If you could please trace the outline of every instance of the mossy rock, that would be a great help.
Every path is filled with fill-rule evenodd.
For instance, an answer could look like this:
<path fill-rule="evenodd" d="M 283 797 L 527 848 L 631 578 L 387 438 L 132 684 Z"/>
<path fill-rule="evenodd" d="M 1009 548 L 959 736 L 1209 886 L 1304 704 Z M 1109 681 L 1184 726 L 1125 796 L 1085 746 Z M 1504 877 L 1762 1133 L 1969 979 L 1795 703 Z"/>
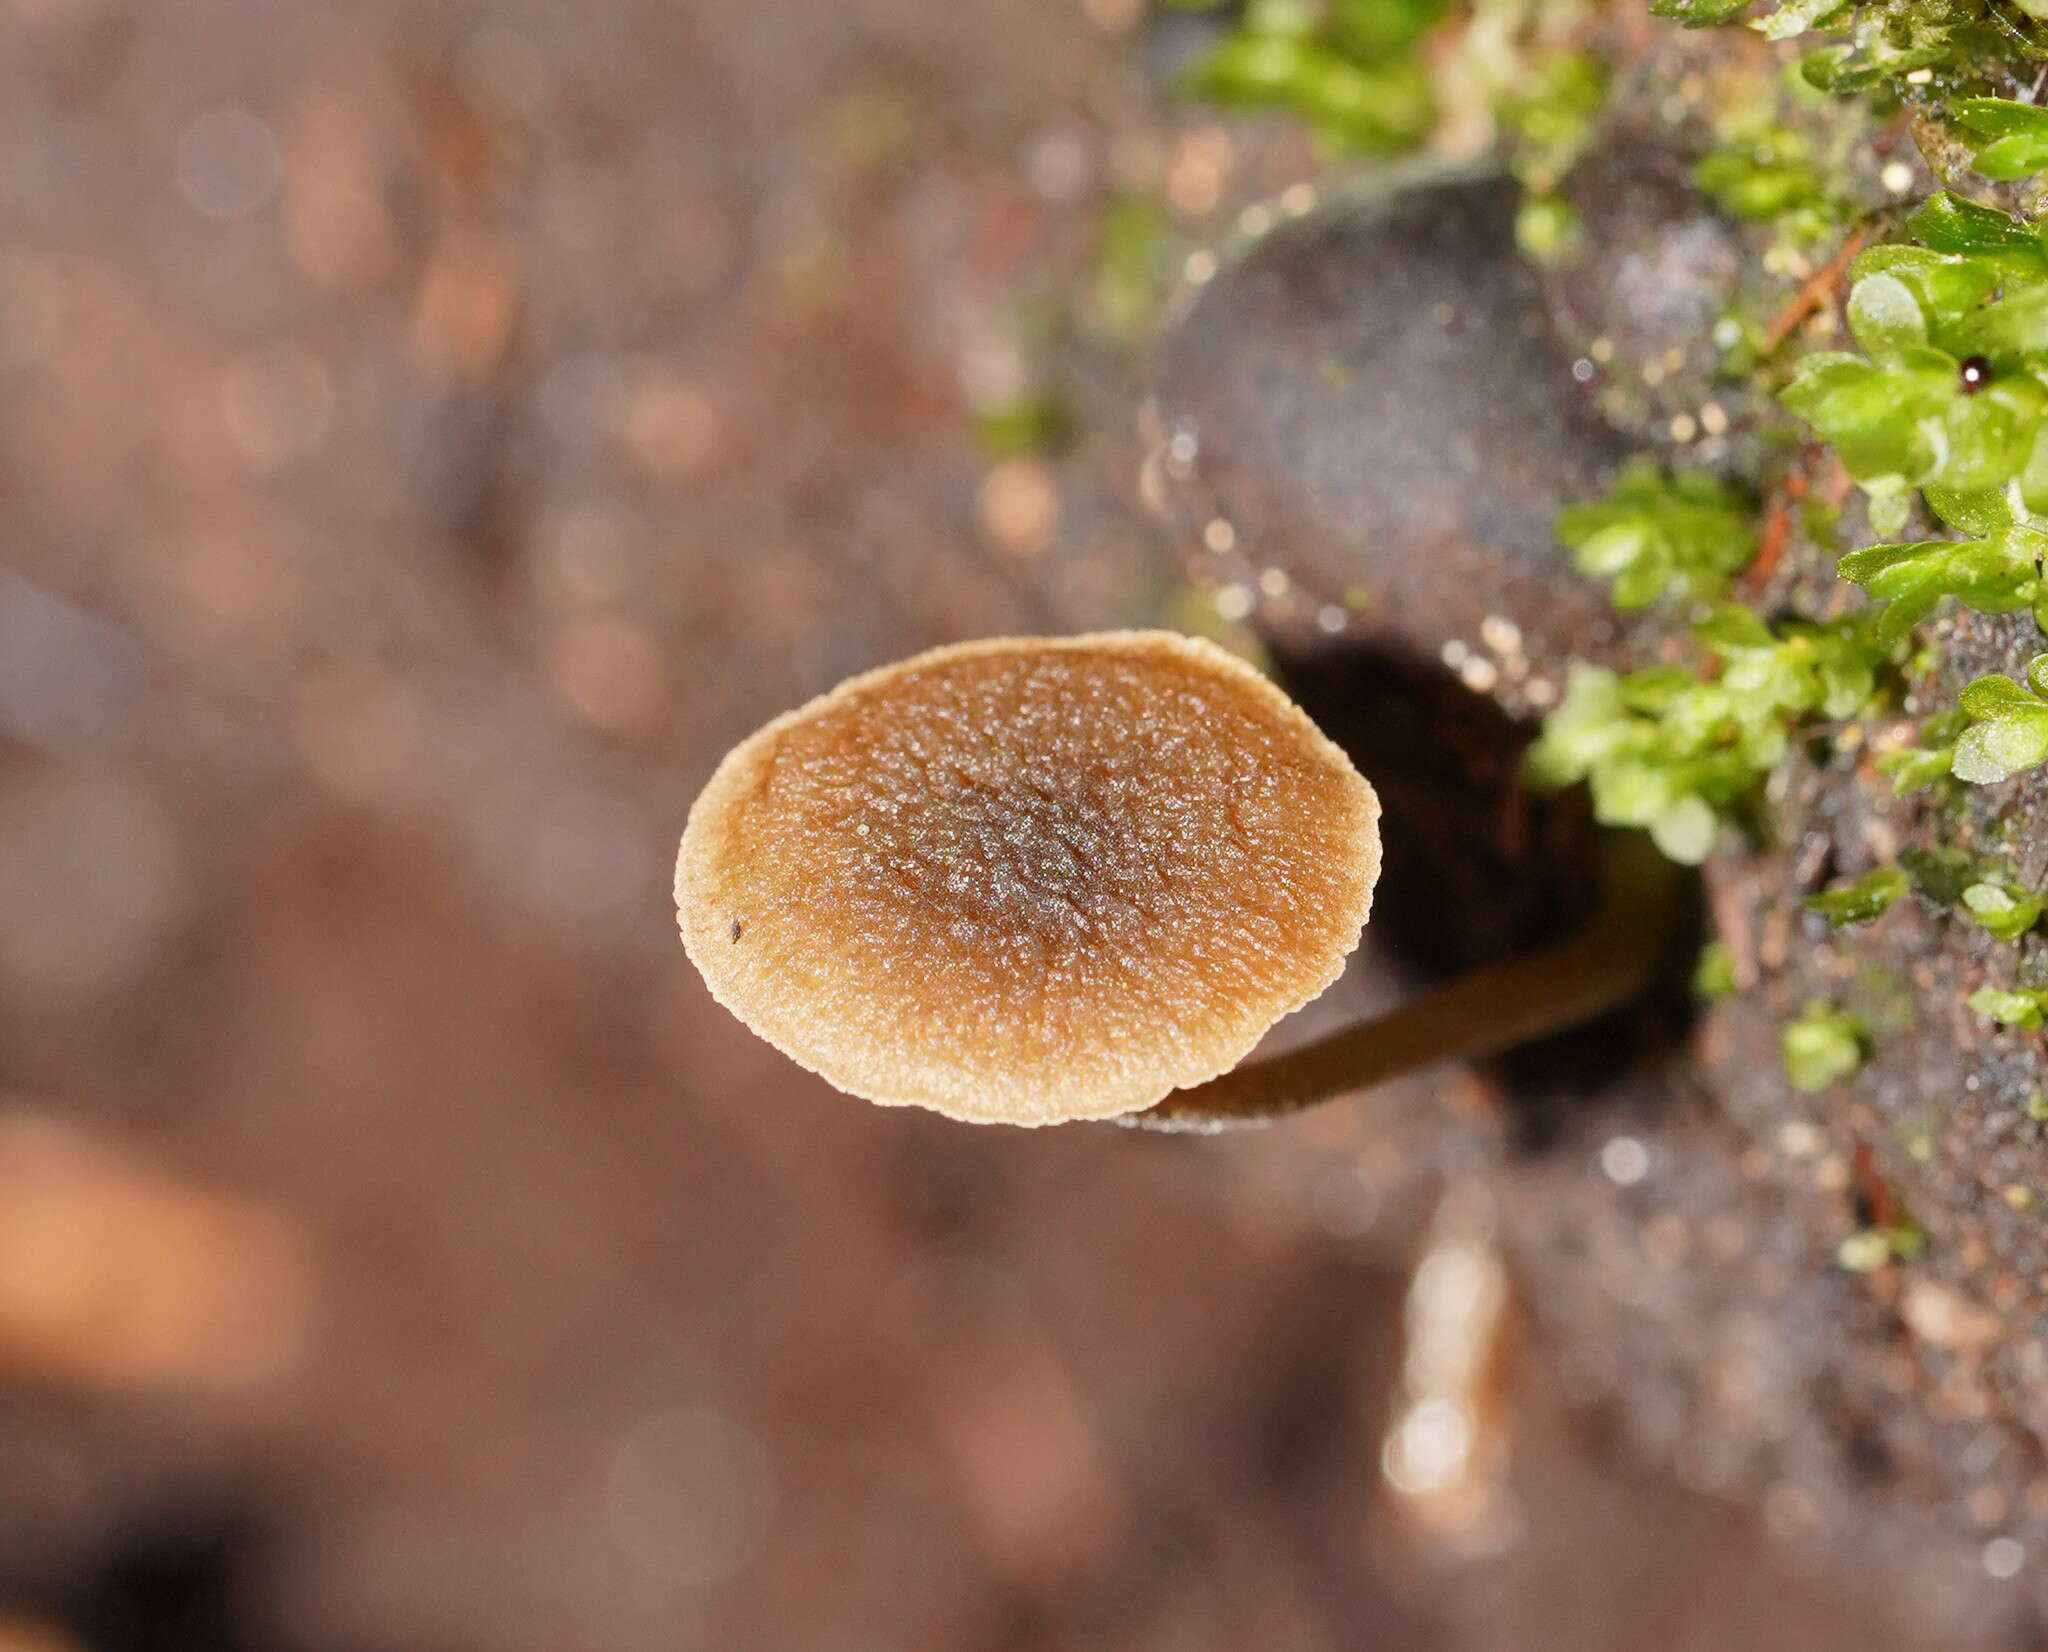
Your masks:
<path fill-rule="evenodd" d="M 1926 892 L 1900 899 L 1869 927 L 1836 931 L 1802 902 L 1823 888 L 1914 852 L 1995 859 L 2029 890 L 2048 882 L 2048 770 L 2000 784 L 1895 796 L 1872 751 L 1991 671 L 2016 675 L 2042 643 L 2029 616 L 1941 617 L 1877 717 L 1805 733 L 1772 778 L 1756 838 L 1726 837 L 1701 874 L 1713 926 L 1735 955 L 1738 994 L 1701 1011 L 1689 1044 L 1588 1089 L 1548 1142 L 1505 1174 L 1504 1224 L 1544 1336 L 1635 1452 L 1690 1484 L 1755 1508 L 1788 1540 L 1821 1548 L 1941 1624 L 1940 1645 L 2037 1644 L 2048 1625 L 2048 1581 L 2005 1573 L 2013 1542 L 2034 1557 L 2048 1545 L 2048 1067 L 2041 1035 L 1998 1028 L 1965 1003 L 1977 988 L 2048 981 L 2041 935 L 2003 942 Z M 1574 574 L 1552 531 L 1558 509 L 1599 495 L 1629 453 L 1670 446 L 1669 422 L 1715 394 L 1735 431 L 1718 468 L 1762 482 L 1762 452 L 1740 446 L 1748 413 L 1767 411 L 1767 381 L 1716 386 L 1710 334 L 1731 307 L 1768 317 L 1798 283 L 1756 279 L 1758 237 L 1699 196 L 1681 136 L 1646 126 L 1627 108 L 1569 182 L 1581 233 L 1568 257 L 1539 272 L 1516 249 L 1517 186 L 1495 175 L 1423 171 L 1352 184 L 1224 262 L 1161 349 L 1157 426 L 1191 565 L 1205 582 L 1253 594 L 1257 624 L 1283 660 L 1332 644 L 1475 669 L 1465 679 L 1516 716 L 1532 713 L 1528 682 L 1559 678 L 1568 658 L 1631 666 L 1675 651 L 1675 615 L 1617 616 L 1604 589 Z M 1792 512 L 1773 561 L 1742 592 L 1765 615 L 1835 616 L 1864 604 L 1833 572 L 1838 553 L 1877 540 L 1845 478 L 1825 522 Z M 1783 1032 L 1814 1004 L 1867 1033 L 1859 1071 L 1808 1094 L 1788 1077 Z M 1621 1186 L 1593 1170 L 1602 1143 L 1624 1128 L 1650 1142 L 1648 1176 Z M 1506 621 L 1522 654 L 1516 684 L 1483 641 Z M 1573 372 L 1603 338 L 1615 369 Z M 1681 361 L 1651 382 L 1639 369 L 1677 350 Z"/>

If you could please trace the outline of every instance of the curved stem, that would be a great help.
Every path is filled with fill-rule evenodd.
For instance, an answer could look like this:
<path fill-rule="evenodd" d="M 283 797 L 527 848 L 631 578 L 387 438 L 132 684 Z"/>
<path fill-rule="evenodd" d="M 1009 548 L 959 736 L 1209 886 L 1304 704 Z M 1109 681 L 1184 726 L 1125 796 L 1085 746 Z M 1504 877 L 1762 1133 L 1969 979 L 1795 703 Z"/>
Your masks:
<path fill-rule="evenodd" d="M 1681 874 L 1639 833 L 1616 833 L 1604 839 L 1600 902 L 1586 926 L 1558 948 L 1489 965 L 1418 998 L 1380 1019 L 1344 1029 L 1297 1049 L 1250 1062 L 1117 1121 L 1130 1126 L 1167 1131 L 1214 1133 L 1229 1127 L 1271 1122 L 1343 1093 L 1357 1091 L 1440 1062 L 1481 1058 L 1585 1022 L 1628 1001 L 1646 988 L 1666 950 L 1680 906 Z"/>

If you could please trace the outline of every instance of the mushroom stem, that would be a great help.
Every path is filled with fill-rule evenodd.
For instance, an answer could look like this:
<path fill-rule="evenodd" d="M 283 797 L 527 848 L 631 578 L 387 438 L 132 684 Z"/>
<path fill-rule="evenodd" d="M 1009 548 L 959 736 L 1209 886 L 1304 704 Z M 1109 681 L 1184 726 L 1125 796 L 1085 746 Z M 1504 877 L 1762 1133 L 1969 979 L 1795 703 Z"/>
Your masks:
<path fill-rule="evenodd" d="M 1392 1078 L 1447 1061 L 1478 1059 L 1586 1022 L 1629 1001 L 1647 986 L 1666 953 L 1680 905 L 1681 875 L 1640 833 L 1610 833 L 1603 843 L 1601 891 L 1596 911 L 1582 930 L 1554 949 L 1495 963 L 1420 997 L 1383 1018 L 1350 1027 L 1288 1052 L 1249 1062 L 1116 1122 L 1160 1131 L 1208 1133 L 1280 1119 L 1341 1094 L 1364 1090 Z"/>

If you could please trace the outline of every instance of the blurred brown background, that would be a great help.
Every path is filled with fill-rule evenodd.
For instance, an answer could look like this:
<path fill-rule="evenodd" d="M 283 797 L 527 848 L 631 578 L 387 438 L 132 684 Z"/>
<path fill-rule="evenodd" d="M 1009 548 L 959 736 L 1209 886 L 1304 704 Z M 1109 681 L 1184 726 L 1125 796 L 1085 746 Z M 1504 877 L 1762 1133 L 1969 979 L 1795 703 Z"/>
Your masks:
<path fill-rule="evenodd" d="M 1155 110 L 1144 69 L 1162 46 L 1130 0 L 593 0 L 580 5 L 236 0 L 0 0 L 0 1648 L 586 1649 L 1887 1647 L 1884 1601 L 1787 1556 L 1746 1505 L 1717 1503 L 1641 1472 L 1570 1404 L 1572 1360 L 1531 1330 L 1490 1425 L 1515 1442 L 1484 1545 L 1435 1537 L 1382 1481 L 1410 1267 L 1444 1213 L 1506 1150 L 1473 1081 L 1454 1075 L 1248 1140 L 1188 1143 L 1089 1127 L 1025 1136 L 864 1108 L 798 1072 L 711 1006 L 676 945 L 666 880 L 683 813 L 720 752 L 755 725 L 860 667 L 962 636 L 1155 621 L 1182 601 L 1138 489 L 1143 303 L 1104 243 L 1138 191 L 1198 241 L 1231 155 L 1216 128 Z M 973 415 L 1057 393 L 1078 424 L 1060 458 L 991 456 Z M 1345 1001 L 1391 989 L 1369 968 Z"/>

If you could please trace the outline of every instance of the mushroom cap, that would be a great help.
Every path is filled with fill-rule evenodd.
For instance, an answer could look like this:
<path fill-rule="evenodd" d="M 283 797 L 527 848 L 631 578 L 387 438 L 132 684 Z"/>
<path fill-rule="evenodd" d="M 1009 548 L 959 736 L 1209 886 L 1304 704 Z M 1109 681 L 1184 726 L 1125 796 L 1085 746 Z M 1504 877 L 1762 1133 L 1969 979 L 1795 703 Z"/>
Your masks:
<path fill-rule="evenodd" d="M 1233 1067 L 1273 1023 L 1335 980 L 1368 917 L 1380 858 L 1377 797 L 1347 758 L 1275 685 L 1217 646 L 1165 632 L 1121 632 L 1052 639 L 996 639 L 942 648 L 855 678 L 760 730 L 725 757 L 693 807 L 681 843 L 675 886 L 683 944 L 716 998 L 769 1043 L 844 1091 L 878 1103 L 922 1105 L 962 1120 L 1032 1125 L 1129 1113 Z"/>

